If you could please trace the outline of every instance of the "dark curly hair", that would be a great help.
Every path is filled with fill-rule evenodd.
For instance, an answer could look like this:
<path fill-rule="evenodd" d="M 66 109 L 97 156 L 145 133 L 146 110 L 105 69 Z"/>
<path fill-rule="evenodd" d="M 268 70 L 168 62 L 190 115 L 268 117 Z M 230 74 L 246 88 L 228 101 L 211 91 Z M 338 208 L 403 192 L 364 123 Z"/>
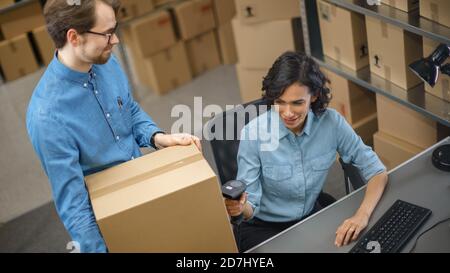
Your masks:
<path fill-rule="evenodd" d="M 315 102 L 311 103 L 312 112 L 316 115 L 321 115 L 326 109 L 331 99 L 330 89 L 326 86 L 330 81 L 319 68 L 318 64 L 310 57 L 302 53 L 292 52 L 288 51 L 279 56 L 270 69 L 268 73 L 263 79 L 262 85 L 263 97 L 269 106 L 274 105 L 274 100 L 280 97 L 288 87 L 295 83 L 308 87 L 311 96 L 318 96 Z"/>

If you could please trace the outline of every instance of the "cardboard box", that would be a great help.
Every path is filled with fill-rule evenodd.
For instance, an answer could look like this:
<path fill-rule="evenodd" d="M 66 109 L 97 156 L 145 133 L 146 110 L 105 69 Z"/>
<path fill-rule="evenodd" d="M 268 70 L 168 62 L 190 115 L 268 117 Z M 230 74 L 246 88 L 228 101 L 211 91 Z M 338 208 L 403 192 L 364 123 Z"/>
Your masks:
<path fill-rule="evenodd" d="M 296 17 L 300 17 L 300 1 L 296 0 L 279 0 L 275 1 L 271 0 L 235 0 L 236 7 L 237 13 L 237 17 L 241 22 L 246 24 L 253 23 L 258 23 L 271 21 L 282 20 L 290 19 Z"/>
<path fill-rule="evenodd" d="M 270 67 L 280 55 L 287 51 L 297 51 L 301 52 L 304 50 L 303 43 L 303 39 L 301 33 L 301 27 L 300 18 L 295 18 L 291 20 L 282 20 L 248 25 L 235 18 L 232 22 L 233 31 L 235 36 L 236 48 L 239 62 L 241 66 L 251 69 L 264 69 Z"/>
<path fill-rule="evenodd" d="M 142 57 L 149 57 L 158 52 L 173 46 L 176 42 L 176 38 L 171 18 L 169 12 L 164 10 L 161 10 L 154 13 L 146 15 L 131 22 L 122 28 L 122 32 L 124 40 L 123 42 L 134 49 L 138 55 L 137 58 Z"/>
<path fill-rule="evenodd" d="M 48 32 L 46 26 L 41 27 L 33 30 L 33 36 L 39 51 L 40 56 L 43 63 L 46 66 L 51 62 L 54 56 L 55 52 L 55 45 Z"/>
<path fill-rule="evenodd" d="M 434 95 L 449 102 L 450 102 L 450 77 L 441 73 L 440 72 L 438 80 L 434 87 L 429 86 L 428 84 L 424 84 L 425 88 L 425 91 Z M 433 40 L 423 37 L 423 56 L 426 57 L 428 56 L 438 47 L 439 43 Z M 450 58 L 449 60 L 448 58 L 446 63 L 450 63 Z"/>
<path fill-rule="evenodd" d="M 122 21 L 142 15 L 151 11 L 155 8 L 154 7 L 152 0 L 121 0 L 121 6 L 117 15 L 118 21 Z"/>
<path fill-rule="evenodd" d="M 243 67 L 239 62 L 236 66 L 236 70 L 240 91 L 242 102 L 245 103 L 258 99 L 262 98 L 262 85 L 263 77 L 267 75 L 269 68 L 261 69 L 250 69 Z"/>
<path fill-rule="evenodd" d="M 364 88 L 342 77 L 331 71 L 322 68 L 322 70 L 331 81 L 330 86 L 332 97 L 329 107 L 334 108 L 343 115 L 350 124 L 353 124 L 375 113 L 376 115 L 376 104 L 375 93 Z"/>
<path fill-rule="evenodd" d="M 164 94 L 190 81 L 192 77 L 188 59 L 183 42 L 179 42 L 173 46 L 150 57 L 145 59 L 145 67 L 146 79 L 149 81 L 144 81 L 158 94 Z"/>
<path fill-rule="evenodd" d="M 415 111 L 408 108 L 382 95 L 376 94 L 377 105 L 378 123 L 379 130 L 390 135 L 398 138 L 422 148 L 426 148 L 433 145 L 437 140 L 437 135 L 436 122 Z"/>
<path fill-rule="evenodd" d="M 214 31 L 218 42 L 221 60 L 223 64 L 235 64 L 238 60 L 235 42 L 234 35 L 232 27 L 231 22 L 226 23 L 226 24 L 218 26 L 216 30 Z"/>
<path fill-rule="evenodd" d="M 177 23 L 178 30 L 181 38 L 185 40 L 191 39 L 203 33 L 207 32 L 211 30 L 216 26 L 215 21 L 213 10 L 213 5 L 212 0 L 190 0 L 192 1 L 187 1 L 174 5 L 173 9 Z"/>
<path fill-rule="evenodd" d="M 356 122 L 351 125 L 354 130 L 356 134 L 360 136 L 365 144 L 373 147 L 373 136 L 378 130 L 377 113 L 374 113 Z"/>
<path fill-rule="evenodd" d="M 195 146 L 178 146 L 166 148 L 89 176 L 85 178 L 96 220 L 110 252 L 184 252 L 188 253 L 199 252 L 237 252 L 235 241 L 222 196 L 218 180 L 209 165 Z"/>
<path fill-rule="evenodd" d="M 405 31 L 398 27 L 379 20 L 371 16 L 366 16 L 366 23 L 369 45 L 370 67 L 371 72 L 385 79 L 406 90 L 416 86 L 422 82 L 408 67 L 409 64 L 421 58 L 423 54 L 422 49 L 422 37 L 418 35 Z"/>
<path fill-rule="evenodd" d="M 156 7 L 172 2 L 176 1 L 174 0 L 153 0 L 153 3 Z"/>
<path fill-rule="evenodd" d="M 450 1 L 446 0 L 421 0 L 420 3 L 420 15 L 431 20 L 439 23 L 445 26 L 450 27 Z"/>
<path fill-rule="evenodd" d="M 26 34 L 23 34 L 11 39 L 0 42 L 0 62 L 3 72 L 5 81 L 11 81 L 19 78 L 35 71 L 39 68 L 32 50 L 30 43 Z"/>
<path fill-rule="evenodd" d="M 45 25 L 45 20 L 42 13 L 42 9 L 40 5 L 39 1 L 30 1 L 30 2 L 13 9 L 9 10 L 6 12 L 0 13 L 0 20 L 1 30 L 5 39 L 10 39 L 16 36 L 23 34 L 41 26 Z"/>
<path fill-rule="evenodd" d="M 325 1 L 317 1 L 320 30 L 324 55 L 331 58 L 353 70 L 358 70 L 369 65 L 367 34 L 366 33 L 364 15 L 338 7 Z"/>
<path fill-rule="evenodd" d="M 236 14 L 236 9 L 235 4 L 233 0 L 213 0 L 214 11 L 216 26 L 220 26 L 228 24 Z"/>
<path fill-rule="evenodd" d="M 381 3 L 391 6 L 404 11 L 407 12 L 409 12 L 418 8 L 419 8 L 419 0 L 381 0 Z"/>
<path fill-rule="evenodd" d="M 186 41 L 186 49 L 189 61 L 193 75 L 197 76 L 203 73 L 220 65 L 220 58 L 217 44 L 215 36 L 213 31 L 200 35 L 193 39 Z"/>
<path fill-rule="evenodd" d="M 15 1 L 13 0 L 0 0 L 0 8 L 4 8 L 9 6 L 13 4 L 14 4 Z"/>
<path fill-rule="evenodd" d="M 392 136 L 382 132 L 378 132 L 373 136 L 374 140 L 374 149 L 377 154 L 381 160 L 388 170 L 392 169 L 411 158 L 422 151 L 423 149 L 414 145 Z"/>

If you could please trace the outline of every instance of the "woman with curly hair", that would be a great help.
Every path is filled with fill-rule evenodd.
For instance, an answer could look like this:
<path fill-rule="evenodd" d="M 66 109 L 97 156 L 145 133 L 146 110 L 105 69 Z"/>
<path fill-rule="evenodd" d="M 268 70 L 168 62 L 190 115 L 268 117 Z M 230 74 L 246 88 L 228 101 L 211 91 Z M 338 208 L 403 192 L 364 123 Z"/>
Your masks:
<path fill-rule="evenodd" d="M 364 198 L 358 210 L 337 228 L 334 244 L 339 247 L 357 239 L 360 232 L 367 226 L 369 219 L 381 196 L 387 183 L 386 169 L 372 149 L 364 144 L 362 140 L 338 112 L 327 107 L 331 99 L 330 89 L 326 86 L 329 82 L 312 58 L 300 53 L 286 52 L 277 59 L 262 82 L 263 97 L 271 109 L 251 121 L 242 129 L 238 157 L 238 170 L 237 179 L 247 183 L 247 190 L 239 201 L 225 200 L 229 215 L 233 216 L 244 215 L 244 220 L 237 229 L 236 237 L 240 251 L 244 251 L 264 241 L 319 210 L 317 198 L 322 190 L 329 169 L 336 160 L 336 152 L 346 163 L 350 162 L 358 168 L 368 184 Z M 260 132 L 266 130 L 272 132 L 276 131 L 277 143 L 277 147 L 270 151 L 263 149 L 264 140 Z M 278 119 L 275 123 L 270 119 Z"/>

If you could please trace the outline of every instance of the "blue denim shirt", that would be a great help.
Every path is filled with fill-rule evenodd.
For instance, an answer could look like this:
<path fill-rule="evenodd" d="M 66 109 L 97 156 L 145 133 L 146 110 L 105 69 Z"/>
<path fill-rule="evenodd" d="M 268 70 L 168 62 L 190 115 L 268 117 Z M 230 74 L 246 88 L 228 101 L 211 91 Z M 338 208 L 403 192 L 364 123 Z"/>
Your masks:
<path fill-rule="evenodd" d="M 63 223 L 74 241 L 79 241 L 82 252 L 105 252 L 107 249 L 96 222 L 84 180 L 85 176 L 112 166 L 142 156 L 139 147 L 150 146 L 151 135 L 160 130 L 152 120 L 133 99 L 128 80 L 116 59 L 113 55 L 105 65 L 93 65 L 90 73 L 83 73 L 72 70 L 61 63 L 55 55 L 36 87 L 30 101 L 27 113 L 27 130 L 33 146 L 50 181 L 53 196 L 57 211 Z"/>
<path fill-rule="evenodd" d="M 300 219 L 311 212 L 317 198 L 323 187 L 329 169 L 336 160 L 336 152 L 340 155 L 345 162 L 351 162 L 360 169 L 362 174 L 367 181 L 373 176 L 382 172 L 386 169 L 372 149 L 364 144 L 362 140 L 340 114 L 333 109 L 328 109 L 321 115 L 316 117 L 310 109 L 303 131 L 297 135 L 285 127 L 277 112 L 270 110 L 249 122 L 242 130 L 238 156 L 238 170 L 237 179 L 243 181 L 247 184 L 248 201 L 252 206 L 254 211 L 253 216 L 266 221 L 283 222 Z M 261 147 L 268 143 L 268 137 L 262 137 L 262 132 L 271 132 L 271 137 L 279 141 L 277 149 L 270 151 Z M 272 125 L 271 119 L 278 119 L 278 124 Z M 278 125 L 278 131 L 270 129 Z M 276 136 L 272 132 L 277 132 Z"/>

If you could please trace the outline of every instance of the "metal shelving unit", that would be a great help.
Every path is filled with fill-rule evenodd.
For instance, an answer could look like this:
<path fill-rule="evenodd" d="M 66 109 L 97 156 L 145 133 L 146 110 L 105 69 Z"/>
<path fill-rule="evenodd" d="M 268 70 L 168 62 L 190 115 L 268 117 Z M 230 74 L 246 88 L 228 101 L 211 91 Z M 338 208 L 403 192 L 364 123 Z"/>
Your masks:
<path fill-rule="evenodd" d="M 370 72 L 370 68 L 368 67 L 355 71 L 340 64 L 323 54 L 317 11 L 316 0 L 301 0 L 301 10 L 305 47 L 306 53 L 312 56 L 321 66 L 326 68 L 347 79 L 372 91 L 383 95 L 436 121 L 443 126 L 450 127 L 450 103 L 440 98 L 425 92 L 423 84 L 407 91 L 384 79 Z M 450 28 L 420 17 L 418 11 L 407 13 L 386 5 L 374 6 L 368 5 L 366 0 L 325 0 L 339 6 L 367 16 L 371 16 L 422 36 L 424 36 L 442 43 L 450 44 Z"/>

